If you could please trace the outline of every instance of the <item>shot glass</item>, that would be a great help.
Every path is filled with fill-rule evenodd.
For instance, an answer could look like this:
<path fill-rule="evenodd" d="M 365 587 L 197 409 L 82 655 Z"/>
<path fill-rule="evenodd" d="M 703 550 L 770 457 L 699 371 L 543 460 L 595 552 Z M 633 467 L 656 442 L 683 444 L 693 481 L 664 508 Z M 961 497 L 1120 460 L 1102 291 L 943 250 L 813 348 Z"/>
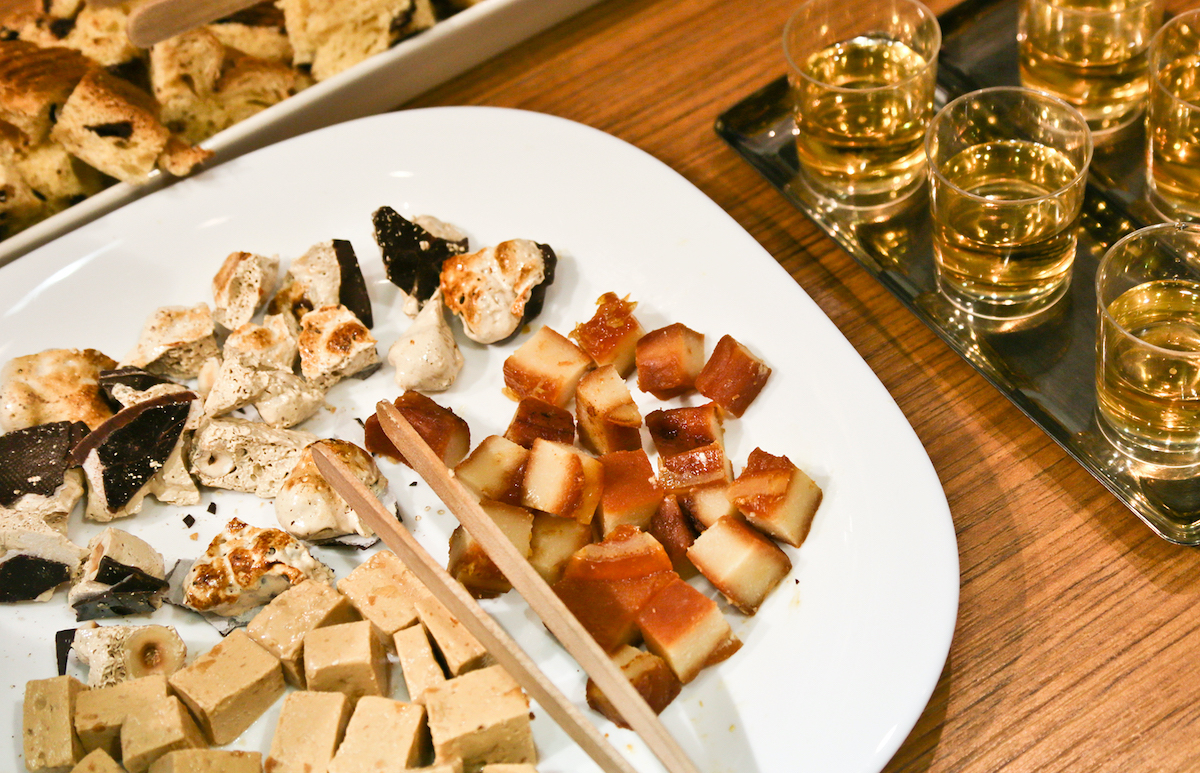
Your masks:
<path fill-rule="evenodd" d="M 939 288 L 955 306 L 977 316 L 998 321 L 1027 318 L 1049 307 L 1066 292 L 1075 255 L 1078 223 L 1092 151 L 1091 134 L 1080 112 L 1054 97 L 1019 87 L 998 87 L 969 93 L 947 104 L 932 120 L 926 139 L 929 168 L 935 263 Z"/>
<path fill-rule="evenodd" d="M 1095 135 L 1111 134 L 1132 124 L 1143 114 L 1148 89 L 1147 54 L 1152 36 L 1161 24 L 1163 13 L 1161 0 L 1020 0 L 1018 8 L 1018 45 L 1021 85 L 1057 96 L 1079 110 Z"/>
<path fill-rule="evenodd" d="M 1175 466 L 1200 462 L 1200 225 L 1169 223 L 1141 229 L 1115 243 L 1103 257 L 1095 275 L 1098 306 L 1098 351 L 1096 371 L 1096 392 L 1100 429 L 1117 447 L 1140 461 Z"/>
<path fill-rule="evenodd" d="M 1147 156 L 1148 194 L 1151 204 L 1169 220 L 1200 221 L 1200 10 L 1178 15 L 1162 27 L 1152 40 L 1149 56 L 1150 94 L 1147 121 Z"/>
<path fill-rule="evenodd" d="M 788 62 L 797 131 L 796 142 L 802 178 L 818 195 L 854 206 L 873 206 L 898 200 L 918 189 L 925 179 L 926 165 L 923 136 L 934 109 L 937 55 L 942 37 L 935 14 L 916 0 L 883 0 L 867 4 L 848 3 L 843 0 L 806 0 L 787 22 L 784 32 L 784 51 Z"/>

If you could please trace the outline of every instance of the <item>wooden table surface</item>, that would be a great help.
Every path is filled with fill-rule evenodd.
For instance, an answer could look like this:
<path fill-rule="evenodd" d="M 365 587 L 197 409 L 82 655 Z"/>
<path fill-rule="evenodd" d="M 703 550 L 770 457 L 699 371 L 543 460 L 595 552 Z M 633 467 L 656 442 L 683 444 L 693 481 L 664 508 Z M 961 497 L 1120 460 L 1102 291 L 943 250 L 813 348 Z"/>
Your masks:
<path fill-rule="evenodd" d="M 605 0 L 596 7 L 412 102 L 410 106 L 462 104 L 507 106 L 554 114 L 604 130 L 645 150 L 674 168 L 725 209 L 778 260 L 839 328 L 884 383 L 924 443 L 946 492 L 956 528 L 961 566 L 961 600 L 951 653 L 929 704 L 886 771 L 1200 771 L 1200 552 L 1162 541 L 774 190 L 715 135 L 712 122 L 720 112 L 784 71 L 779 34 L 796 0 Z"/>

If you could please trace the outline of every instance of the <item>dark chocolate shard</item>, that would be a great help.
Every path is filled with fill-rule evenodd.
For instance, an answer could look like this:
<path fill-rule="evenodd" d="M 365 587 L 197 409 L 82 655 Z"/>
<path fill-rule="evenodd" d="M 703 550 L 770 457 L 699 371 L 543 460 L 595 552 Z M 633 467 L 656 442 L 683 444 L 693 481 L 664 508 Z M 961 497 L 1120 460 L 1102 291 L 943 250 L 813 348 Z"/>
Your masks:
<path fill-rule="evenodd" d="M 217 510 L 217 506 L 216 502 L 210 502 L 207 508 L 207 512 L 211 514 L 216 514 Z"/>
<path fill-rule="evenodd" d="M 339 299 L 340 303 L 354 313 L 368 329 L 373 328 L 373 313 L 366 283 L 351 243 L 345 240 L 333 239 L 332 244 L 340 269 L 340 282 Z"/>
<path fill-rule="evenodd" d="M 66 564 L 41 557 L 24 554 L 17 554 L 0 564 L 0 602 L 6 603 L 32 600 L 70 579 L 70 569 Z"/>
<path fill-rule="evenodd" d="M 466 251 L 466 244 L 439 238 L 385 206 L 378 209 L 372 216 L 375 238 L 381 250 L 382 258 L 389 281 L 421 302 L 428 300 L 439 287 L 442 263 L 448 258 Z"/>
<path fill-rule="evenodd" d="M 155 577 L 136 567 L 123 564 L 107 556 L 102 556 L 93 581 L 112 586 L 116 586 L 128 580 L 122 587 L 132 591 L 148 591 L 152 592 L 166 590 L 168 586 L 166 580 Z"/>
<path fill-rule="evenodd" d="M 88 433 L 87 425 L 81 422 L 60 421 L 12 431 L 0 436 L 0 506 L 9 507 L 27 493 L 50 497 L 62 484 L 66 470 L 75 465 L 71 462 L 71 451 Z"/>
<path fill-rule="evenodd" d="M 195 522 L 195 517 L 190 514 L 185 514 L 182 519 L 186 527 L 190 529 L 194 526 Z"/>
<path fill-rule="evenodd" d="M 73 605 L 77 621 L 81 621 L 125 616 L 153 612 L 157 607 L 155 601 L 163 595 L 161 590 L 152 591 L 139 589 L 139 578 L 130 576 L 112 586 L 105 592 L 80 600 Z"/>
<path fill-rule="evenodd" d="M 536 243 L 542 254 L 544 265 L 543 271 L 544 275 L 543 281 L 531 290 L 530 296 L 525 305 L 521 323 L 518 327 L 518 330 L 540 314 L 543 309 L 546 289 L 554 282 L 557 264 L 557 255 L 548 244 Z"/>
<path fill-rule="evenodd" d="M 145 391 L 158 384 L 175 383 L 170 380 L 135 367 L 125 367 L 120 369 L 100 371 L 98 380 L 99 384 L 115 410 L 121 410 L 122 404 L 113 396 L 113 386 L 122 385 L 137 391 Z"/>
<path fill-rule="evenodd" d="M 72 647 L 76 632 L 76 629 L 64 629 L 56 632 L 55 637 L 56 652 L 58 675 L 62 676 L 66 674 L 66 669 L 69 653 Z"/>
<path fill-rule="evenodd" d="M 99 426 L 75 448 L 72 457 L 76 464 L 83 465 L 94 455 L 103 488 L 104 500 L 110 512 L 116 512 L 126 505 L 162 467 L 175 447 L 187 421 L 192 401 L 198 398 L 193 392 L 179 392 L 165 395 L 125 408 Z"/>

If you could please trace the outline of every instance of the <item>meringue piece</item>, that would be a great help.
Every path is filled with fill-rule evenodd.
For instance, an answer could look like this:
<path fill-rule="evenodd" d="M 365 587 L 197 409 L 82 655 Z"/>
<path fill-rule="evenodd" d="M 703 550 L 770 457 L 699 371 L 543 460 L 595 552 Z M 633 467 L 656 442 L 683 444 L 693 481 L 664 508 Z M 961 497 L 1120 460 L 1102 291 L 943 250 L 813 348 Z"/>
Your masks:
<path fill-rule="evenodd" d="M 342 379 L 351 376 L 366 378 L 380 366 L 375 340 L 363 323 L 345 306 L 333 305 L 317 309 L 304 316 L 298 340 L 302 373 L 305 379 L 319 387 L 327 389 Z"/>
<path fill-rule="evenodd" d="M 264 498 L 273 498 L 298 460 L 304 447 L 318 439 L 308 432 L 274 428 L 259 422 L 228 418 L 209 420 L 194 434 L 190 456 L 191 469 L 202 483 L 212 487 L 252 493 Z"/>
<path fill-rule="evenodd" d="M 295 537 L 311 541 L 325 541 L 348 534 L 356 534 L 366 537 L 374 536 L 372 530 L 360 520 L 356 513 L 329 484 L 317 469 L 312 453 L 313 446 L 321 446 L 341 461 L 378 497 L 384 497 L 388 484 L 369 453 L 352 443 L 335 439 L 324 439 L 306 448 L 297 464 L 284 482 L 275 501 L 276 516 L 281 526 Z"/>
<path fill-rule="evenodd" d="M 444 315 L 440 289 L 424 306 L 406 333 L 391 346 L 386 359 L 395 367 L 394 379 L 398 387 L 404 390 L 443 391 L 452 384 L 461 370 L 464 360 Z"/>
<path fill-rule="evenodd" d="M 473 340 L 485 344 L 500 342 L 515 333 L 523 322 L 534 317 L 540 312 L 545 289 L 553 280 L 556 258 L 554 252 L 548 246 L 524 239 L 506 241 L 470 254 L 450 257 L 442 266 L 440 285 L 447 308 L 462 319 L 466 335 Z"/>
<path fill-rule="evenodd" d="M 269 367 L 292 371 L 297 355 L 297 343 L 296 336 L 284 314 L 268 314 L 261 325 L 249 323 L 236 329 L 227 337 L 224 347 L 224 356 L 228 358 L 236 357 L 248 364 L 258 367 Z"/>
<path fill-rule="evenodd" d="M 192 307 L 163 307 L 156 310 L 146 322 L 136 347 L 121 364 L 144 368 L 152 373 L 180 379 L 195 378 L 207 359 L 218 355 L 212 312 L 206 303 L 202 303 Z"/>
<path fill-rule="evenodd" d="M 278 274 L 279 257 L 267 257 L 239 251 L 229 254 L 213 279 L 214 308 L 213 315 L 215 321 L 231 331 L 250 321 L 259 307 L 265 302 L 274 288 Z"/>
<path fill-rule="evenodd" d="M 81 421 L 93 429 L 113 414 L 99 386 L 100 371 L 116 367 L 115 361 L 96 350 L 51 349 L 39 353 L 14 358 L 0 372 L 0 431 L 10 431 L 60 421 Z"/>

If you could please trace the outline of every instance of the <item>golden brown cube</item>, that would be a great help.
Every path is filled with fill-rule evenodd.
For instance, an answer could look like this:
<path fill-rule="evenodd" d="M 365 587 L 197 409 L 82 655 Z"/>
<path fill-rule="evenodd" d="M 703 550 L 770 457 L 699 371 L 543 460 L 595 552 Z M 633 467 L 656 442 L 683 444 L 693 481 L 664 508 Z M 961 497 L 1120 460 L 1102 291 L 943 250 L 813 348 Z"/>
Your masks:
<path fill-rule="evenodd" d="M 589 321 L 576 326 L 570 336 L 593 360 L 597 366 L 612 365 L 623 379 L 633 371 L 637 341 L 644 335 L 644 330 L 632 313 L 637 304 L 618 297 L 615 293 L 606 292 L 597 301 L 597 311 Z"/>
<path fill-rule="evenodd" d="M 658 453 L 665 456 L 677 454 L 711 444 L 723 445 L 723 428 L 720 414 L 714 402 L 699 406 L 656 410 L 647 415 L 645 420 L 652 441 Z"/>
<path fill-rule="evenodd" d="M 123 766 L 130 773 L 143 773 L 157 760 L 169 752 L 182 749 L 204 749 L 207 745 L 204 736 L 179 698 L 172 697 L 152 702 L 138 704 L 132 707 L 121 730 L 120 736 Z"/>
<path fill-rule="evenodd" d="M 375 696 L 367 696 L 359 700 L 345 732 L 345 737 L 328 767 L 328 773 L 367 773 L 371 771 L 401 770 L 419 765 L 427 750 L 425 739 L 425 709 L 418 704 L 401 702 Z"/>
<path fill-rule="evenodd" d="M 254 641 L 280 660 L 287 683 L 302 689 L 305 687 L 303 655 L 305 634 L 320 627 L 351 622 L 361 619 L 348 599 L 331 587 L 320 582 L 305 580 L 276 597 L 251 620 L 246 631 Z"/>
<path fill-rule="evenodd" d="M 395 633 L 394 642 L 407 691 L 412 702 L 424 704 L 424 696 L 428 690 L 439 686 L 446 681 L 446 675 L 434 654 L 427 630 L 421 622 Z"/>
<path fill-rule="evenodd" d="M 598 517 L 602 535 L 607 536 L 619 525 L 629 525 L 643 530 L 647 529 L 663 498 L 663 491 L 658 485 L 653 468 L 645 452 L 640 449 L 608 453 L 600 457 L 604 472 L 604 485 L 598 509 Z"/>
<path fill-rule="evenodd" d="M 74 729 L 78 695 L 88 692 L 87 687 L 69 675 L 54 678 L 28 681 L 25 688 L 23 711 L 23 748 L 26 767 L 31 771 L 67 771 L 83 758 L 85 751 Z"/>
<path fill-rule="evenodd" d="M 454 469 L 455 477 L 480 498 L 518 505 L 521 500 L 521 486 L 528 454 L 528 449 L 505 437 L 493 435 L 485 438 L 471 454 Z"/>
<path fill-rule="evenodd" d="M 342 740 L 352 709 L 350 700 L 341 692 L 321 692 L 297 691 L 286 695 L 272 740 L 270 752 L 266 764 L 271 773 L 309 773 L 325 770 Z"/>
<path fill-rule="evenodd" d="M 348 598 L 362 617 L 371 623 L 380 639 L 389 645 L 394 633 L 415 623 L 418 618 L 415 604 L 418 599 L 428 597 L 429 592 L 395 554 L 388 551 L 380 551 L 338 582 L 338 590 Z"/>
<path fill-rule="evenodd" d="M 549 584 L 554 584 L 561 576 L 564 565 L 575 552 L 592 541 L 593 532 L 592 525 L 541 513 L 535 513 L 532 526 L 530 563 L 543 579 Z"/>
<path fill-rule="evenodd" d="M 88 754 L 71 769 L 70 773 L 126 773 L 123 767 L 116 762 L 102 749 L 97 749 Z M 31 766 L 29 770 L 35 770 Z"/>
<path fill-rule="evenodd" d="M 704 335 L 679 323 L 675 323 L 646 334 L 638 342 L 636 348 L 636 362 L 639 389 L 663 400 L 679 396 L 694 389 L 696 378 L 704 364 Z"/>
<path fill-rule="evenodd" d="M 799 547 L 807 536 L 814 516 L 822 499 L 822 489 L 785 456 L 774 456 L 756 448 L 749 456 L 746 467 L 729 488 L 729 498 L 750 524 L 769 535 L 795 547 Z"/>
<path fill-rule="evenodd" d="M 581 378 L 592 366 L 592 360 L 588 355 L 560 334 L 548 327 L 543 326 L 505 360 L 503 367 L 504 380 L 508 389 L 518 398 L 534 397 L 562 408 L 570 401 Z"/>
<path fill-rule="evenodd" d="M 76 696 L 74 722 L 84 753 L 100 748 L 115 759 L 120 759 L 120 732 L 131 707 L 167 698 L 168 694 L 167 678 L 163 675 L 155 675 L 119 683 L 111 686 L 82 692 Z"/>
<path fill-rule="evenodd" d="M 438 600 L 431 598 L 417 602 L 417 609 L 421 623 L 427 630 L 450 674 L 455 677 L 484 665 L 489 657 L 487 651 L 483 646 Z"/>
<path fill-rule="evenodd" d="M 742 647 L 740 640 L 735 636 L 716 603 L 684 581 L 677 578 L 661 586 L 657 593 L 647 601 L 637 616 L 637 624 L 649 650 L 663 659 L 684 684 L 691 682 L 703 668 L 721 662 Z"/>
<path fill-rule="evenodd" d="M 736 417 L 740 417 L 761 391 L 772 370 L 745 347 L 730 336 L 725 335 L 719 341 L 707 363 L 696 377 L 695 384 L 698 391 L 715 402 L 725 411 Z"/>
<path fill-rule="evenodd" d="M 688 515 L 681 507 L 675 494 L 666 494 L 651 520 L 647 530 L 665 549 L 677 574 L 685 580 L 699 573 L 687 555 L 687 549 L 694 543 L 696 531 L 692 522 Z"/>
<path fill-rule="evenodd" d="M 610 653 L 610 657 L 654 712 L 659 715 L 680 693 L 683 685 L 665 661 L 652 653 L 640 650 L 631 646 L 625 645 Z M 616 708 L 600 690 L 596 684 L 589 678 L 586 685 L 586 697 L 588 705 L 622 728 L 630 727 Z"/>
<path fill-rule="evenodd" d="M 659 456 L 659 483 L 665 490 L 675 492 L 710 483 L 728 483 L 732 478 L 732 467 L 721 444 L 714 443 L 669 456 Z"/>
<path fill-rule="evenodd" d="M 470 448 L 469 428 L 466 422 L 449 409 L 442 406 L 423 394 L 409 390 L 394 400 L 394 405 L 404 418 L 433 451 L 449 468 L 461 462 Z M 383 431 L 377 416 L 372 414 L 364 423 L 364 445 L 369 452 L 408 465 L 407 461 Z"/>
<path fill-rule="evenodd" d="M 642 446 L 640 428 L 643 422 L 642 417 L 624 381 L 611 365 L 606 365 L 590 372 L 581 379 L 576 390 L 576 412 L 580 437 L 583 445 L 601 454 L 622 451 L 640 450 Z"/>
<path fill-rule="evenodd" d="M 360 621 L 313 629 L 304 636 L 304 662 L 306 682 L 309 691 L 342 692 L 353 702 L 365 695 L 389 695 L 389 664 L 384 643 L 373 631 L 370 622 Z"/>
<path fill-rule="evenodd" d="M 480 545 L 461 524 L 451 533 L 447 571 L 457 580 L 476 598 L 485 598 L 497 596 L 511 589 L 511 584 Z M 481 507 L 491 518 L 523 557 L 528 560 L 531 554 L 531 545 L 533 514 L 525 508 L 482 499 Z"/>
<path fill-rule="evenodd" d="M 527 449 L 531 447 L 534 440 L 538 438 L 570 445 L 575 441 L 575 422 L 570 412 L 565 409 L 534 397 L 525 397 L 520 400 L 513 418 L 503 437 Z"/>
<path fill-rule="evenodd" d="M 262 756 L 259 752 L 198 749 L 183 749 L 169 752 L 154 762 L 149 769 L 149 773 L 261 773 L 263 766 Z M 272 769 L 272 773 L 281 773 L 277 769 Z"/>
<path fill-rule="evenodd" d="M 569 446 L 539 439 L 534 442 L 527 461 L 522 484 L 522 506 L 590 524 L 600 498 L 603 485 L 603 468 L 599 461 Z"/>
<path fill-rule="evenodd" d="M 517 683 L 499 666 L 492 666 L 454 678 L 426 694 L 429 724 L 435 752 L 438 759 L 462 758 L 465 771 L 478 771 L 486 763 L 536 763 L 537 757 L 530 725 L 529 701 Z"/>
<path fill-rule="evenodd" d="M 699 535 L 687 553 L 692 562 L 707 579 L 721 592 L 732 605 L 747 615 L 753 615 L 770 593 L 786 576 L 793 566 L 787 555 L 770 540 L 738 518 L 727 516 L 720 519 Z"/>

